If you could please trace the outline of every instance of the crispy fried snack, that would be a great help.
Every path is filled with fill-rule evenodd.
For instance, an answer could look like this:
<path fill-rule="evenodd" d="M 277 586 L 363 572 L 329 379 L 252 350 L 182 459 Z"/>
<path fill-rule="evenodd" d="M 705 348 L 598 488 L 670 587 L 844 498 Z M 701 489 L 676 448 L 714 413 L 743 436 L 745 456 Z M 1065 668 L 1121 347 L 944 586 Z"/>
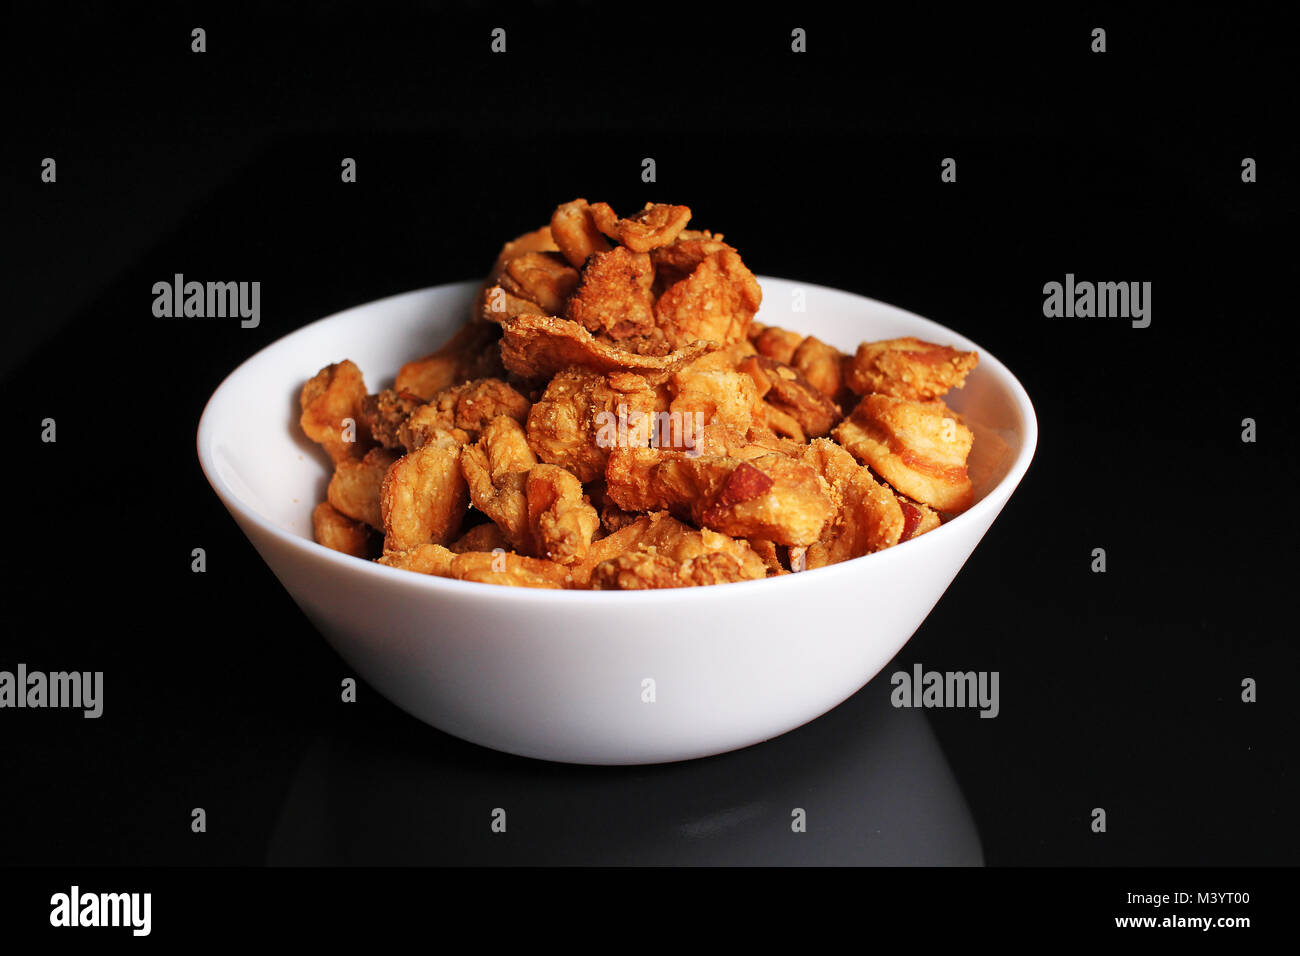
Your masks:
<path fill-rule="evenodd" d="M 381 490 L 384 479 L 390 467 L 398 459 L 395 454 L 383 448 L 373 448 L 360 459 L 345 459 L 337 463 L 335 470 L 327 489 L 327 501 L 335 510 L 348 517 L 365 523 L 378 530 L 383 530 L 384 526 L 381 510 Z"/>
<path fill-rule="evenodd" d="M 572 366 L 554 376 L 539 401 L 532 406 L 527 418 L 527 436 L 529 445 L 541 461 L 567 468 L 584 483 L 602 478 L 610 449 L 618 444 L 647 445 L 658 396 L 643 376 L 633 373 L 603 374 Z"/>
<path fill-rule="evenodd" d="M 721 241 L 710 239 L 687 239 L 655 249 L 651 256 L 656 270 L 655 285 L 659 291 L 655 309 L 657 325 L 672 349 L 699 340 L 727 344 L 745 340 L 750 323 L 761 302 L 761 290 L 754 275 L 744 264 L 736 250 Z"/>
<path fill-rule="evenodd" d="M 966 510 L 972 504 L 972 488 L 966 466 L 973 439 L 970 431 L 942 401 L 922 402 L 905 400 L 872 393 L 864 397 L 852 414 L 834 432 L 837 441 L 901 493 L 936 510 L 953 514 Z"/>
<path fill-rule="evenodd" d="M 487 422 L 499 415 L 506 415 L 521 424 L 527 419 L 531 404 L 526 397 L 502 380 L 495 378 L 485 378 L 470 381 L 442 390 L 428 402 L 412 410 L 396 429 L 401 446 L 413 451 L 442 434 L 448 434 L 462 443 L 477 441 Z"/>
<path fill-rule="evenodd" d="M 406 449 L 405 445 L 400 436 L 400 429 L 410 414 L 425 403 L 425 399 L 410 393 L 400 393 L 394 389 L 385 389 L 378 393 L 366 396 L 361 403 L 361 420 L 375 441 L 387 449 Z"/>
<path fill-rule="evenodd" d="M 576 268 L 581 268 L 591 255 L 608 250 L 610 246 L 595 224 L 590 207 L 585 199 L 581 198 L 558 206 L 552 216 L 550 230 L 556 244 L 569 263 Z"/>
<path fill-rule="evenodd" d="M 573 576 L 567 567 L 548 560 L 519 555 L 512 552 L 485 553 L 481 552 L 467 552 L 453 557 L 450 567 L 450 576 L 462 580 L 486 583 L 550 589 L 563 589 L 573 585 Z"/>
<path fill-rule="evenodd" d="M 844 368 L 847 358 L 842 352 L 812 336 L 803 339 L 786 363 L 796 370 L 812 385 L 833 403 L 841 404 L 846 396 L 847 389 L 844 378 Z"/>
<path fill-rule="evenodd" d="M 385 551 L 402 551 L 428 544 L 443 545 L 457 536 L 468 504 L 467 486 L 459 466 L 461 445 L 453 441 L 439 441 L 426 444 L 402 457 L 390 467 L 382 483 L 381 502 Z"/>
<path fill-rule="evenodd" d="M 747 358 L 738 365 L 739 370 L 750 376 L 757 386 L 759 394 L 770 409 L 766 417 L 768 424 L 777 432 L 799 441 L 826 436 L 843 416 L 840 408 L 792 367 L 767 357 L 756 355 Z"/>
<path fill-rule="evenodd" d="M 498 549 L 507 550 L 511 549 L 511 544 L 499 527 L 492 520 L 471 527 L 447 548 L 457 554 L 473 551 L 482 552 L 491 552 Z"/>
<path fill-rule="evenodd" d="M 528 472 L 525 485 L 529 527 L 536 555 L 566 566 L 576 564 L 587 554 L 600 521 L 597 512 L 583 492 L 582 483 L 571 473 L 556 465 L 538 464 Z"/>
<path fill-rule="evenodd" d="M 523 428 L 509 416 L 499 416 L 488 422 L 476 444 L 464 446 L 460 458 L 460 465 L 473 506 L 496 523 L 513 548 L 525 552 L 533 551 L 533 541 L 529 518 L 526 484 L 528 473 L 538 462 L 528 444 Z"/>
<path fill-rule="evenodd" d="M 368 396 L 359 368 L 347 360 L 323 369 L 301 389 L 302 428 L 336 463 L 326 498 L 311 515 L 317 542 L 355 557 L 372 555 L 383 531 L 383 565 L 453 579 L 540 588 L 618 590 L 674 588 L 759 579 L 817 568 L 867 555 L 928 532 L 973 502 L 972 478 L 982 457 L 991 471 L 999 458 L 996 434 L 974 433 L 941 399 L 977 365 L 977 355 L 909 337 L 862 344 L 852 356 L 815 337 L 753 321 L 762 297 L 757 279 L 720 233 L 689 229 L 690 208 L 657 203 L 623 219 L 608 205 L 579 198 L 556 207 L 548 225 L 504 244 L 476 295 L 469 323 L 438 351 L 402 366 L 393 387 Z"/>
<path fill-rule="evenodd" d="M 919 536 L 940 526 L 942 522 L 939 514 L 932 509 L 925 505 L 911 500 L 902 495 L 898 495 L 898 501 L 904 517 L 904 525 L 899 541 L 906 541 Z"/>
<path fill-rule="evenodd" d="M 367 393 L 360 369 L 348 359 L 325 367 L 306 383 L 300 393 L 300 426 L 310 439 L 323 447 L 335 463 L 362 457 L 370 445 L 357 430 L 357 422 L 362 420 L 362 405 Z"/>
<path fill-rule="evenodd" d="M 928 401 L 939 398 L 952 388 L 961 386 L 969 372 L 978 362 L 978 354 L 922 341 L 913 337 L 861 344 L 846 368 L 846 380 L 849 387 L 859 395 L 874 393 L 915 401 Z"/>
<path fill-rule="evenodd" d="M 473 378 L 500 377 L 503 373 L 498 349 L 499 331 L 495 325 L 471 322 L 464 326 L 442 347 L 429 355 L 403 365 L 396 376 L 395 391 L 428 400 L 444 389 Z"/>
<path fill-rule="evenodd" d="M 769 570 L 762 557 L 745 541 L 735 539 L 707 528 L 698 530 L 678 520 L 663 510 L 638 517 L 629 525 L 593 543 L 586 557 L 572 568 L 577 586 L 587 586 L 591 575 L 600 566 L 627 556 L 653 554 L 678 566 L 703 559 L 700 568 L 727 566 L 736 569 L 730 580 L 746 580 L 765 577 Z M 693 573 L 689 568 L 677 583 L 639 586 L 686 586 Z M 715 563 L 716 556 L 725 557 L 727 561 Z M 605 586 L 608 590 L 615 585 L 607 582 Z"/>
<path fill-rule="evenodd" d="M 618 344 L 644 347 L 651 339 L 657 339 L 653 298 L 651 289 L 654 277 L 650 256 L 646 252 L 635 253 L 619 245 L 611 250 L 594 253 L 583 271 L 581 282 L 568 302 L 567 317 L 578 323 L 594 335 Z"/>
<path fill-rule="evenodd" d="M 801 459 L 816 468 L 830 486 L 836 506 L 835 516 L 823 529 L 818 541 L 808 547 L 802 558 L 802 570 L 825 566 L 893 546 L 898 543 L 905 527 L 905 517 L 898 498 L 891 489 L 875 481 L 867 467 L 858 465 L 851 454 L 828 439 L 815 439 L 805 450 Z"/>
<path fill-rule="evenodd" d="M 697 423 L 702 426 L 725 424 L 741 435 L 747 434 L 754 422 L 763 423 L 765 419 L 760 393 L 753 377 L 740 370 L 729 368 L 711 368 L 707 356 L 674 374 L 666 383 L 672 398 L 669 408 L 671 413 L 681 418 L 683 437 L 690 431 L 685 423 Z"/>
<path fill-rule="evenodd" d="M 449 549 L 437 544 L 425 544 L 412 548 L 403 550 L 385 551 L 378 561 L 386 566 L 444 577 L 451 577 L 451 561 L 456 555 Z"/>
<path fill-rule="evenodd" d="M 785 364 L 791 364 L 795 353 L 804 338 L 801 334 L 773 326 L 767 326 L 756 322 L 751 324 L 748 334 L 748 339 L 753 345 L 757 353 Z"/>
<path fill-rule="evenodd" d="M 603 373 L 623 371 L 640 373 L 652 384 L 659 384 L 678 369 L 713 348 L 712 342 L 696 342 L 663 356 L 636 354 L 595 338 L 581 325 L 571 320 L 541 315 L 521 315 L 502 321 L 501 358 L 508 370 L 527 380 L 549 379 L 566 368 L 576 366 Z"/>
<path fill-rule="evenodd" d="M 510 295 L 534 304 L 534 310 L 554 315 L 560 313 L 569 297 L 577 286 L 579 279 L 579 271 L 566 263 L 560 254 L 549 252 L 528 252 L 507 261 L 497 284 Z"/>
<path fill-rule="evenodd" d="M 363 559 L 369 556 L 370 548 L 369 533 L 365 524 L 347 517 L 324 500 L 313 511 L 312 517 L 315 541 L 328 548 Z"/>
<path fill-rule="evenodd" d="M 647 203 L 643 210 L 625 219 L 619 219 L 607 203 L 597 203 L 590 206 L 590 213 L 595 226 L 607 236 L 633 252 L 642 253 L 665 246 L 674 241 L 689 222 L 691 215 L 690 207 Z"/>
<path fill-rule="evenodd" d="M 621 555 L 597 565 L 589 579 L 589 587 L 594 590 L 625 590 L 673 588 L 717 584 L 754 579 L 737 559 L 728 554 L 718 552 L 705 554 L 679 562 L 651 550 L 641 550 Z"/>
<path fill-rule="evenodd" d="M 832 516 L 833 505 L 823 480 L 811 467 L 779 454 L 762 455 L 747 461 L 713 456 L 690 457 L 683 453 L 661 451 L 654 449 L 623 448 L 612 450 L 605 475 L 609 496 L 618 506 L 628 511 L 667 510 L 690 518 L 694 523 L 737 537 L 762 537 L 784 545 L 806 545 L 817 539 L 825 522 Z"/>

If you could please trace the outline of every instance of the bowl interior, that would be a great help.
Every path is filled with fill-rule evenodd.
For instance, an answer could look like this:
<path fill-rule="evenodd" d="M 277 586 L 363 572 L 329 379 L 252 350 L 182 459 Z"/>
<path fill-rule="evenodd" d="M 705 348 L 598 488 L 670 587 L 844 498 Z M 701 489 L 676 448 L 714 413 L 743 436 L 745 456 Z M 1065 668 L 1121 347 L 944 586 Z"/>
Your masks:
<path fill-rule="evenodd" d="M 369 303 L 317 321 L 271 344 L 244 363 L 221 384 L 205 410 L 198 435 L 199 454 L 207 475 L 227 505 L 240 506 L 265 522 L 312 543 L 311 511 L 323 497 L 331 473 L 327 456 L 300 432 L 298 395 L 304 382 L 323 366 L 349 357 L 360 367 L 371 391 L 391 385 L 399 366 L 440 346 L 466 319 L 477 283 L 470 281 L 421 290 Z M 1037 438 L 1032 408 L 1022 387 L 997 359 L 960 334 L 904 310 L 846 292 L 760 276 L 765 299 L 756 320 L 813 335 L 849 353 L 862 341 L 909 336 L 980 352 L 980 362 L 963 387 L 946 398 L 976 435 L 969 466 L 978 503 L 1004 481 L 1017 482 L 1027 466 Z"/>

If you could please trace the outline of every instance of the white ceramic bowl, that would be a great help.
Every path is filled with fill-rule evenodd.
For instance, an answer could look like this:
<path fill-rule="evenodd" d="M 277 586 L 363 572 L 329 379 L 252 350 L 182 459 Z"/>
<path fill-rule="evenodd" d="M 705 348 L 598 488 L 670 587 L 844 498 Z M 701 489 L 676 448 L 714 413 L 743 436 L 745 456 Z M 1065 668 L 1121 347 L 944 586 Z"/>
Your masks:
<path fill-rule="evenodd" d="M 548 760 L 592 764 L 641 764 L 690 759 L 740 748 L 782 734 L 832 709 L 871 680 L 910 638 L 972 552 L 1025 473 L 1036 445 L 1037 421 L 1025 390 L 997 359 L 958 333 L 903 310 L 843 291 L 761 277 L 764 298 L 759 321 L 806 332 L 850 352 L 860 341 L 909 336 L 980 351 L 980 363 L 963 388 L 947 398 L 977 434 L 971 464 L 977 502 L 970 510 L 934 531 L 885 551 L 828 567 L 761 581 L 658 591 L 608 592 L 532 590 L 445 579 L 393 569 L 328 550 L 312 541 L 311 510 L 323 498 L 330 471 L 326 456 L 299 431 L 297 396 L 304 381 L 325 365 L 349 357 L 360 366 L 372 391 L 389 384 L 402 362 L 438 347 L 465 320 L 476 282 L 450 284 L 387 298 L 322 319 L 271 344 L 237 368 L 212 395 L 198 427 L 198 451 L 203 470 L 221 500 L 300 608 L 361 678 L 399 707 L 447 733 L 494 749 Z M 644 701 L 646 680 L 654 680 L 654 702 Z"/>

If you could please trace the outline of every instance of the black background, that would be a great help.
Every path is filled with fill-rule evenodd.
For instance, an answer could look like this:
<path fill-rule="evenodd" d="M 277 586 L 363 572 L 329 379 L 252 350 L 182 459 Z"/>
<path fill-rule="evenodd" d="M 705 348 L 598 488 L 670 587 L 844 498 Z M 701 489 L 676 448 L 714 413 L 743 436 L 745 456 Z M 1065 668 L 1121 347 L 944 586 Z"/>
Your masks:
<path fill-rule="evenodd" d="M 768 795 L 808 753 L 833 758 L 876 713 L 878 686 L 779 742 L 697 763 L 659 768 L 579 769 L 495 755 L 418 724 L 365 688 L 355 706 L 338 702 L 345 667 L 297 610 L 208 488 L 193 450 L 198 417 L 213 388 L 245 357 L 312 319 L 382 296 L 482 274 L 503 239 L 542 224 L 556 203 L 581 195 L 628 210 L 649 199 L 690 204 L 696 226 L 723 231 L 755 272 L 835 286 L 896 304 L 960 330 L 1003 360 L 1030 392 L 1042 431 L 1036 461 L 1000 519 L 894 665 L 1001 672 L 1001 716 L 938 710 L 925 715 L 968 805 L 989 865 L 1265 865 L 1297 862 L 1294 595 L 1294 58 L 1277 23 L 1254 11 L 1155 15 L 1088 7 L 1022 15 L 921 13 L 904 21 L 796 8 L 726 17 L 683 8 L 541 5 L 511 11 L 449 4 L 240 17 L 214 7 L 167 7 L 146 18 L 86 5 L 12 22 L 4 47 L 14 131 L 4 151 L 7 282 L 0 398 L 7 417 L 5 626 L 0 668 L 104 670 L 105 716 L 29 710 L 0 713 L 1 864 L 135 864 L 639 862 L 618 835 L 661 828 L 660 861 L 710 862 L 712 843 L 689 823 Z M 174 275 L 262 282 L 262 325 L 154 319 L 151 285 Z M 1070 272 L 1082 279 L 1152 282 L 1152 324 L 1043 318 L 1043 285 Z M 563 845 L 541 836 L 507 850 L 465 835 L 505 791 L 518 806 L 596 811 L 602 833 L 567 822 Z M 341 779 L 316 785 L 323 843 L 281 844 L 304 774 L 324 760 Z M 865 836 L 841 862 L 883 862 Z M 508 29 L 508 54 L 488 52 L 492 27 Z M 209 833 L 190 833 L 190 808 L 207 809 Z M 358 183 L 340 183 L 341 157 L 357 158 Z M 1088 51 L 1093 26 L 1108 29 L 1107 53 Z M 808 53 L 789 52 L 794 26 L 808 29 Z M 208 573 L 190 573 L 191 548 L 207 549 Z M 207 53 L 190 53 L 191 27 L 207 29 Z M 57 158 L 58 183 L 40 183 L 43 157 Z M 956 157 L 958 182 L 940 183 L 939 162 Z M 1242 678 L 1258 680 L 1258 703 L 1240 702 Z M 1108 833 L 1090 832 L 1091 809 L 1107 809 Z M 58 443 L 40 443 L 43 418 L 58 420 Z M 1244 156 L 1258 159 L 1258 183 L 1240 181 Z M 1093 547 L 1107 549 L 1107 573 L 1089 572 Z M 1240 441 L 1242 418 L 1257 419 L 1258 443 Z M 640 182 L 645 156 L 656 158 L 657 183 Z M 813 816 L 824 789 L 797 790 Z"/>

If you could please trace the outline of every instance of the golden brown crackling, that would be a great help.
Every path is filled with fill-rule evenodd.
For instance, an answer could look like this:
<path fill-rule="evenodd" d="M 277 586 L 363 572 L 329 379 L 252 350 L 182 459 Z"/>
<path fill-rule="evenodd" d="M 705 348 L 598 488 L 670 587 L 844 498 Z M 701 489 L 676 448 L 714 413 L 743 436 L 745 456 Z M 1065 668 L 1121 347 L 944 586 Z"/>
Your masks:
<path fill-rule="evenodd" d="M 841 409 L 791 366 L 765 356 L 755 355 L 742 360 L 738 368 L 753 379 L 763 400 L 776 414 L 768 413 L 767 420 L 770 427 L 797 440 L 825 437 L 843 416 Z M 791 425 L 791 421 L 799 427 L 796 435 Z"/>
<path fill-rule="evenodd" d="M 486 423 L 499 415 L 505 415 L 521 423 L 526 421 L 531 404 L 526 397 L 507 383 L 497 378 L 484 378 L 470 381 L 443 390 L 408 415 L 398 428 L 398 439 L 409 451 L 419 448 L 440 433 L 449 433 L 463 442 L 477 441 Z"/>
<path fill-rule="evenodd" d="M 336 464 L 334 473 L 327 488 L 327 501 L 340 513 L 354 520 L 361 521 L 378 530 L 384 530 L 381 508 L 381 493 L 383 482 L 388 470 L 398 457 L 395 453 L 383 448 L 371 448 L 362 459 L 344 459 Z"/>
<path fill-rule="evenodd" d="M 303 385 L 300 395 L 300 425 L 307 437 L 321 446 L 335 463 L 362 457 L 370 445 L 363 430 L 357 427 L 362 418 L 362 408 L 367 392 L 361 371 L 351 360 L 345 360 L 325 367 Z M 350 433 L 346 424 L 349 419 L 354 423 Z"/>
<path fill-rule="evenodd" d="M 559 253 L 539 252 L 529 252 L 508 260 L 496 283 L 510 295 L 536 304 L 535 310 L 555 315 L 561 314 L 567 300 L 579 283 L 579 271 L 569 265 Z"/>
<path fill-rule="evenodd" d="M 707 425 L 717 423 L 725 423 L 740 432 L 747 432 L 754 422 L 763 420 L 763 411 L 759 391 L 752 377 L 741 371 L 729 368 L 709 368 L 702 362 L 695 362 L 676 373 L 666 382 L 672 398 L 669 408 L 671 412 L 681 417 L 683 423 L 682 432 L 686 431 L 685 422 Z"/>
<path fill-rule="evenodd" d="M 610 245 L 595 224 L 589 205 L 585 199 L 580 198 L 558 206 L 553 214 L 550 226 L 552 236 L 561 253 L 572 266 L 580 269 L 591 255 L 609 250 Z"/>
<path fill-rule="evenodd" d="M 394 388 L 398 392 L 417 396 L 427 401 L 443 390 L 471 379 L 501 376 L 503 372 L 498 351 L 499 329 L 491 323 L 471 322 L 464 326 L 445 344 L 434 352 L 403 365 L 397 374 Z"/>
<path fill-rule="evenodd" d="M 402 457 L 390 467 L 382 485 L 381 502 L 386 551 L 411 549 L 426 544 L 445 544 L 456 537 L 468 505 L 468 491 L 459 463 L 460 445 L 448 442 L 428 444 Z"/>
<path fill-rule="evenodd" d="M 448 546 L 449 550 L 455 553 L 462 553 L 470 551 L 491 552 L 497 549 L 510 550 L 512 545 L 498 526 L 491 520 L 474 526 L 466 531 L 455 541 Z"/>
<path fill-rule="evenodd" d="M 453 556 L 450 565 L 450 576 L 457 579 L 502 585 L 548 589 L 563 589 L 573 586 L 574 580 L 570 570 L 555 562 L 509 552 L 484 553 L 480 552 L 468 552 Z"/>
<path fill-rule="evenodd" d="M 691 217 L 690 207 L 655 203 L 648 203 L 641 211 L 627 218 L 619 218 L 608 203 L 594 203 L 588 208 L 594 223 L 601 232 L 633 252 L 643 253 L 672 243 L 687 225 Z"/>
<path fill-rule="evenodd" d="M 816 539 L 833 508 L 823 480 L 809 466 L 779 454 L 760 455 L 748 461 L 712 456 L 691 457 L 684 453 L 632 448 L 613 450 L 605 473 L 609 497 L 628 511 L 667 510 L 688 516 L 696 523 L 735 537 L 762 537 L 780 544 L 807 545 Z"/>
<path fill-rule="evenodd" d="M 649 255 L 643 252 L 636 253 L 620 246 L 601 252 L 597 252 L 588 260 L 576 289 L 568 301 L 566 316 L 596 335 L 618 342 L 652 335 L 656 330 L 654 303 L 651 291 L 654 274 Z"/>
<path fill-rule="evenodd" d="M 595 590 L 631 590 L 675 588 L 719 584 L 755 579 L 738 559 L 729 554 L 721 552 L 706 553 L 679 563 L 654 550 L 640 550 L 622 554 L 594 567 L 588 585 Z"/>
<path fill-rule="evenodd" d="M 521 315 L 502 321 L 504 334 L 501 345 L 501 357 L 507 369 L 527 380 L 548 379 L 567 368 L 576 366 L 600 373 L 633 372 L 643 375 L 651 385 L 660 384 L 676 370 L 716 347 L 708 342 L 696 342 L 663 356 L 641 355 L 620 348 L 608 342 L 598 340 L 579 324 L 568 319 L 539 315 Z"/>
<path fill-rule="evenodd" d="M 526 483 L 528 473 L 538 462 L 529 446 L 523 428 L 509 416 L 498 416 L 487 423 L 477 443 L 463 447 L 460 460 L 461 470 L 467 483 L 470 499 L 474 507 L 495 522 L 515 549 L 528 554 L 535 549 L 529 522 Z"/>
<path fill-rule="evenodd" d="M 628 525 L 594 542 L 583 560 L 574 565 L 574 576 L 578 586 L 585 586 L 590 575 L 597 566 L 631 553 L 653 553 L 676 567 L 709 555 L 722 554 L 728 556 L 739 570 L 737 579 L 763 578 L 767 573 L 767 567 L 762 557 L 746 542 L 708 528 L 701 529 L 693 528 L 664 511 L 656 511 L 641 515 Z"/>
<path fill-rule="evenodd" d="M 805 338 L 800 333 L 773 326 L 768 326 L 756 322 L 751 324 L 747 337 L 758 354 L 786 364 L 791 363 L 796 351 Z"/>
<path fill-rule="evenodd" d="M 534 466 L 526 475 L 525 490 L 529 527 L 536 555 L 563 565 L 572 565 L 582 561 L 590 548 L 593 536 L 599 526 L 599 518 L 595 509 L 583 493 L 582 483 L 571 473 L 559 466 L 543 463 Z"/>
<path fill-rule="evenodd" d="M 541 461 L 567 468 L 585 483 L 603 476 L 610 447 L 621 441 L 644 445 L 649 439 L 650 416 L 656 411 L 657 396 L 644 377 L 634 373 L 601 374 L 577 366 L 557 373 L 528 413 L 526 428 L 528 443 Z M 625 427 L 619 428 L 620 415 Z"/>
<path fill-rule="evenodd" d="M 657 249 L 652 255 L 656 270 L 656 287 L 659 293 L 655 306 L 656 322 L 661 333 L 674 349 L 694 340 L 712 341 L 723 345 L 746 340 L 749 326 L 761 303 L 761 289 L 756 279 L 735 250 L 726 244 L 712 240 L 688 240 Z"/>
<path fill-rule="evenodd" d="M 811 335 L 802 340 L 790 358 L 784 361 L 798 372 L 815 388 L 833 404 L 839 404 L 845 396 L 844 366 L 848 357 L 837 349 Z"/>
<path fill-rule="evenodd" d="M 444 577 L 451 577 L 451 562 L 456 554 L 442 545 L 434 544 L 424 544 L 409 549 L 385 551 L 378 560 L 383 565 L 404 570 Z"/>
<path fill-rule="evenodd" d="M 360 419 L 374 440 L 386 448 L 408 450 L 400 436 L 400 430 L 410 414 L 426 402 L 423 398 L 410 393 L 399 392 L 394 389 L 384 389 L 378 393 L 366 396 L 361 405 Z"/>
<path fill-rule="evenodd" d="M 864 397 L 852 414 L 835 430 L 835 438 L 844 447 L 902 494 L 942 512 L 958 513 L 969 508 L 973 500 L 973 492 L 966 465 L 973 439 L 972 433 L 942 401 L 918 402 L 872 393 Z"/>
<path fill-rule="evenodd" d="M 834 516 L 823 529 L 818 541 L 809 546 L 801 556 L 802 570 L 825 566 L 891 547 L 898 542 L 906 526 L 904 512 L 893 489 L 876 481 L 867 467 L 860 465 L 850 453 L 829 439 L 815 439 L 803 449 L 800 459 L 815 468 L 829 486 L 834 504 Z"/>
<path fill-rule="evenodd" d="M 853 358 L 846 363 L 845 376 L 848 386 L 859 395 L 875 393 L 913 401 L 930 401 L 941 397 L 952 388 L 962 386 L 967 375 L 978 363 L 978 354 L 927 342 L 913 336 L 860 344 Z"/>
<path fill-rule="evenodd" d="M 364 522 L 352 519 L 341 513 L 325 500 L 317 505 L 312 514 L 314 537 L 318 543 L 330 549 L 361 558 L 368 558 L 370 554 L 370 541 L 369 532 Z"/>

